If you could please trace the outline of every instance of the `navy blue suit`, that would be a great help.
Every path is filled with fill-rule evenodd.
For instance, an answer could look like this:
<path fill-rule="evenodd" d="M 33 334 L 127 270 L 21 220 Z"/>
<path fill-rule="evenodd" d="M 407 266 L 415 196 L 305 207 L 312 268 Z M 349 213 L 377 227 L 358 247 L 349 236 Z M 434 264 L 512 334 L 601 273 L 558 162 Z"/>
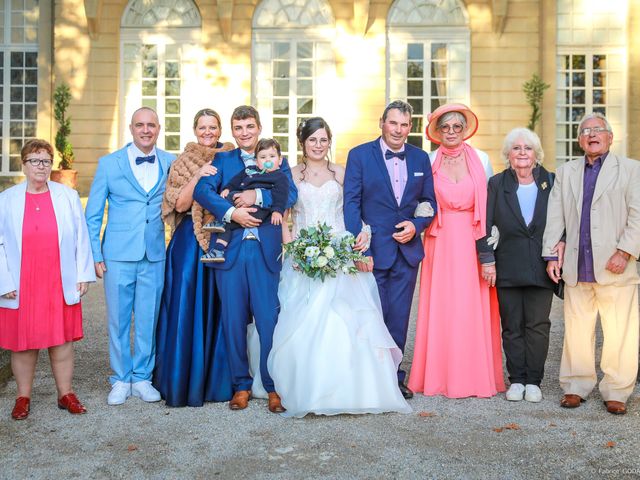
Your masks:
<path fill-rule="evenodd" d="M 253 314 L 260 339 L 260 368 L 263 385 L 267 392 L 274 392 L 273 381 L 267 370 L 267 358 L 271 348 L 273 332 L 278 318 L 279 306 L 277 291 L 281 267 L 282 235 L 281 226 L 265 222 L 258 227 L 259 241 L 243 239 L 244 229 L 234 230 L 225 254 L 226 262 L 211 265 L 216 271 L 216 283 L 221 301 L 221 322 L 227 344 L 234 391 L 251 390 L 252 380 L 249 374 L 247 353 L 246 330 Z M 216 175 L 201 178 L 194 190 L 194 199 L 213 214 L 218 219 L 222 219 L 232 204 L 226 199 L 220 197 L 219 192 L 231 179 L 245 168 L 238 148 L 232 151 L 217 153 L 212 164 L 219 170 Z M 281 169 L 287 176 L 290 182 L 288 208 L 297 200 L 297 193 L 287 161 L 283 159 Z M 271 196 L 269 190 L 262 190 L 264 207 L 270 206 Z"/>
<path fill-rule="evenodd" d="M 407 182 L 399 206 L 395 197 L 378 139 L 353 148 L 348 155 L 344 185 L 344 214 L 346 229 L 356 236 L 361 230 L 363 222 L 372 228 L 371 247 L 365 254 L 374 257 L 374 272 L 380 295 L 385 323 L 392 337 L 400 349 L 404 351 L 410 312 L 419 264 L 425 255 L 420 236 L 434 217 L 415 218 L 415 211 L 419 202 L 429 202 L 435 213 L 436 203 L 431 166 L 427 152 L 405 143 Z M 406 220 L 412 221 L 417 233 L 408 243 L 401 244 L 391 237 L 396 232 L 395 225 Z M 399 381 L 404 381 L 405 371 L 399 370 L 398 375 Z"/>

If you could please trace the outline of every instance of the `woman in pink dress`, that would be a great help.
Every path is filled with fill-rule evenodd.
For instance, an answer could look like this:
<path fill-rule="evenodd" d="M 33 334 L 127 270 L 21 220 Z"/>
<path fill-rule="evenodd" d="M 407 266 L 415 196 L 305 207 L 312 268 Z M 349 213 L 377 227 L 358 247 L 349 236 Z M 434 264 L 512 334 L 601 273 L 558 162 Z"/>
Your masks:
<path fill-rule="evenodd" d="M 85 408 L 72 390 L 74 359 L 73 342 L 83 337 L 80 297 L 86 293 L 89 282 L 95 281 L 94 267 L 83 210 L 77 192 L 60 184 L 48 181 L 53 159 L 53 149 L 47 141 L 35 139 L 25 143 L 21 155 L 26 181 L 0 193 L 0 348 L 11 350 L 11 366 L 17 385 L 17 397 L 11 417 L 17 421 L 29 416 L 32 386 L 39 349 L 47 348 L 58 393 L 58 407 L 74 414 L 86 413 Z"/>
<path fill-rule="evenodd" d="M 427 136 L 441 147 L 431 156 L 438 209 L 436 217 L 425 234 L 425 258 L 422 265 L 419 302 L 413 362 L 409 382 L 409 389 L 428 395 L 442 395 L 452 398 L 475 397 L 490 397 L 504 390 L 499 322 L 495 297 L 495 265 L 487 263 L 481 265 L 476 249 L 476 242 L 485 236 L 487 181 L 490 171 L 487 157 L 464 142 L 476 132 L 478 125 L 477 116 L 462 104 L 447 104 L 438 108 L 429 117 Z M 496 308 L 492 316 L 492 302 Z"/>

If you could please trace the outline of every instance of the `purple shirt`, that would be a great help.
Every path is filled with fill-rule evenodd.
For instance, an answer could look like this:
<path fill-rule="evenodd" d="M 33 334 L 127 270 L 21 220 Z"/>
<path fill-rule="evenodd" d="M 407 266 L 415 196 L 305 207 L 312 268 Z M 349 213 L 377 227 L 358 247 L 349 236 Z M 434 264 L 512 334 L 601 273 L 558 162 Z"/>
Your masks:
<path fill-rule="evenodd" d="M 579 237 L 578 262 L 578 282 L 596 282 L 594 271 L 591 232 L 591 219 L 590 214 L 592 202 L 597 181 L 602 165 L 607 156 L 608 152 L 603 155 L 594 161 L 592 166 L 585 158 L 585 162 L 583 184 L 583 197 L 580 222 Z"/>
<path fill-rule="evenodd" d="M 400 205 L 402 197 L 407 181 L 407 172 L 406 159 L 402 160 L 396 157 L 388 159 L 385 156 L 386 151 L 391 149 L 386 144 L 382 138 L 380 138 L 380 143 L 382 154 L 392 186 L 394 195 L 398 205 Z M 404 147 L 399 152 L 404 152 Z"/>

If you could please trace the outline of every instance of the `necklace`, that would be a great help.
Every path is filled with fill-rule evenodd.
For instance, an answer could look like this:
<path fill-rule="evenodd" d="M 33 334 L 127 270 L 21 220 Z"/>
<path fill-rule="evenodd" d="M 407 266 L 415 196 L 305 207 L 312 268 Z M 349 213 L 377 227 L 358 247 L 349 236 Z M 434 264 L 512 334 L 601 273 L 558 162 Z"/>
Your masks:
<path fill-rule="evenodd" d="M 36 201 L 36 196 L 40 194 L 45 193 L 48 191 L 48 186 L 45 191 L 40 192 L 29 192 L 32 200 L 35 205 L 35 211 L 38 212 L 41 210 L 40 206 L 37 200 Z"/>
<path fill-rule="evenodd" d="M 443 162 L 445 165 L 450 166 L 456 166 L 460 164 L 462 160 L 463 159 L 462 154 L 460 154 L 454 157 L 450 157 L 446 155 L 444 155 Z"/>

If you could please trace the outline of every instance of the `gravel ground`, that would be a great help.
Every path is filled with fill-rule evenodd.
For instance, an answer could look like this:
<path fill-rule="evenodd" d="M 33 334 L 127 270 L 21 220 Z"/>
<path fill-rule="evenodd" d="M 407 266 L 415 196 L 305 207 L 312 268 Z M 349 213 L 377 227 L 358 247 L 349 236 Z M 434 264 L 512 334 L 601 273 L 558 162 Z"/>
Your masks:
<path fill-rule="evenodd" d="M 559 408 L 561 392 L 557 381 L 563 331 L 561 302 L 553 301 L 551 340 L 545 381 L 542 387 L 545 398 L 540 404 L 506 402 L 503 393 L 491 399 L 450 399 L 417 395 L 410 403 L 415 413 L 287 419 L 268 413 L 265 400 L 253 400 L 246 411 L 231 412 L 226 403 L 208 404 L 200 408 L 166 408 L 163 403 L 147 404 L 134 397 L 118 408 L 106 406 L 109 370 L 102 284 L 92 286 L 85 303 L 85 339 L 77 344 L 75 389 L 90 413 L 74 417 L 56 408 L 55 388 L 46 353 L 41 353 L 32 401 L 32 413 L 26 421 L 16 422 L 9 419 L 16 387 L 12 380 L 0 390 L 0 478 L 283 478 L 560 478 L 640 478 L 640 401 L 637 388 L 628 405 L 629 414 L 617 417 L 607 413 L 596 390 L 579 409 L 569 410 Z M 414 338 L 410 338 L 406 357 L 411 358 Z"/>

